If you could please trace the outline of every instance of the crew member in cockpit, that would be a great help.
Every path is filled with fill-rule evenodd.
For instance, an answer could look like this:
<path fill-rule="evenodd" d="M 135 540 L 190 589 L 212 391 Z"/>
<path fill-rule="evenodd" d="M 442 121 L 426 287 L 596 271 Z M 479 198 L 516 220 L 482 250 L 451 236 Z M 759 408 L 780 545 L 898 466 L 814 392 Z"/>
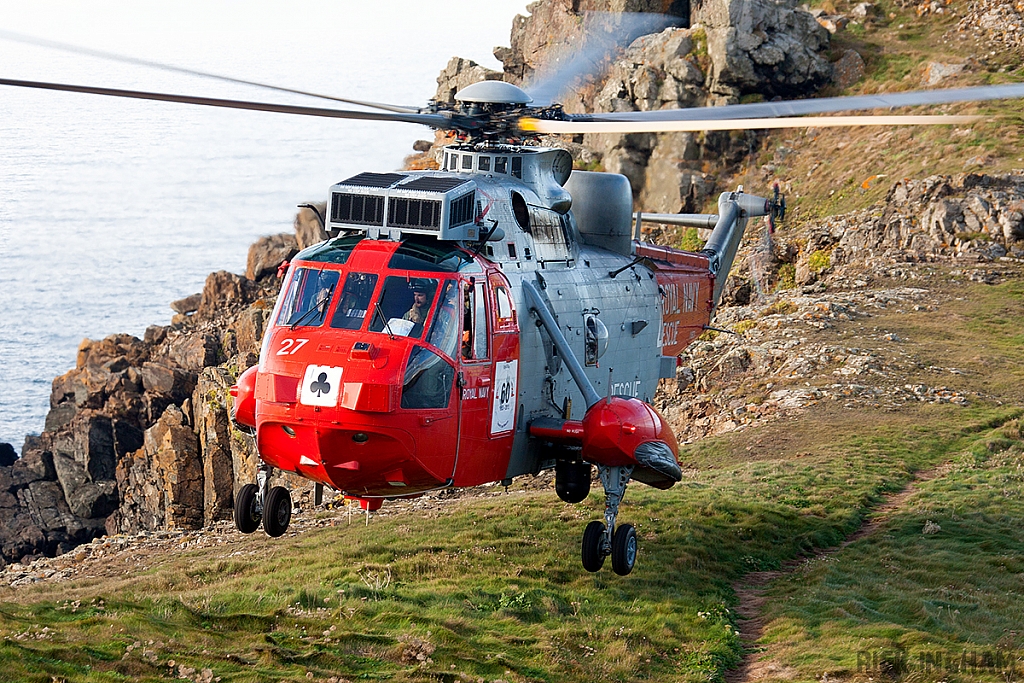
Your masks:
<path fill-rule="evenodd" d="M 432 288 L 426 283 L 421 280 L 415 279 L 411 282 L 409 287 L 413 295 L 413 303 L 409 310 L 402 316 L 403 320 L 411 321 L 416 325 L 422 325 L 427 317 L 432 301 Z"/>

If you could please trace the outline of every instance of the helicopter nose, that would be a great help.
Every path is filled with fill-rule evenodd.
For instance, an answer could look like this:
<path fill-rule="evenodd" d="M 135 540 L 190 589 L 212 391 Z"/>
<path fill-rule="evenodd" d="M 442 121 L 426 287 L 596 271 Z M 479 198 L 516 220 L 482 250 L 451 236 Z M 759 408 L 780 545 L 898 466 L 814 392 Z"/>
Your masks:
<path fill-rule="evenodd" d="M 364 419 L 357 421 L 334 420 L 330 423 L 264 422 L 259 429 L 259 446 L 261 457 L 273 466 L 323 483 L 337 490 L 358 495 L 395 495 L 441 486 L 445 479 L 428 470 L 422 463 L 423 448 L 418 448 L 412 435 L 400 428 L 380 424 L 380 420 Z"/>

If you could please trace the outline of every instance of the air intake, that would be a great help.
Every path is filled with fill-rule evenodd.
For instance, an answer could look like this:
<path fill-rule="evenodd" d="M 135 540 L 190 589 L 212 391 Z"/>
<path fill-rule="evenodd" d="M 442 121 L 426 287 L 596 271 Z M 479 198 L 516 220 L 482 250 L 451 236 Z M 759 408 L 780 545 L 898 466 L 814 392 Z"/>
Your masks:
<path fill-rule="evenodd" d="M 331 189 L 331 209 L 327 229 L 332 232 L 343 230 L 356 230 L 366 232 L 370 238 L 385 237 L 396 239 L 403 234 L 430 234 L 441 240 L 479 240 L 479 230 L 476 224 L 476 183 L 470 179 L 428 172 L 411 174 L 385 174 L 363 173 L 336 184 Z"/>
<path fill-rule="evenodd" d="M 371 226 L 382 226 L 384 219 L 384 197 L 368 195 L 361 195 L 341 193 L 333 193 L 332 200 L 331 218 L 332 222 Z"/>

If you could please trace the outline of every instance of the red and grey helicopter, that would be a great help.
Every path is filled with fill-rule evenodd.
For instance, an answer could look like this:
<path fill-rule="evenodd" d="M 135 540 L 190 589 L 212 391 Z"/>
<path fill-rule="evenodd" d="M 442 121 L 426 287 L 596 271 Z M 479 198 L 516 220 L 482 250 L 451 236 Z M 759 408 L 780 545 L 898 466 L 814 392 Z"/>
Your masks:
<path fill-rule="evenodd" d="M 289 526 L 292 504 L 287 488 L 268 485 L 272 468 L 296 473 L 359 500 L 364 509 L 377 510 L 383 501 L 450 487 L 470 487 L 554 468 L 557 495 L 566 502 L 577 503 L 589 495 L 595 465 L 606 499 L 604 519 L 588 523 L 582 537 L 582 565 L 597 572 L 609 555 L 616 574 L 629 574 L 637 557 L 637 537 L 633 525 L 616 523 L 620 503 L 630 480 L 667 490 L 681 479 L 677 443 L 670 426 L 650 403 L 660 378 L 674 377 L 677 355 L 709 326 L 749 219 L 782 217 L 784 200 L 731 191 L 721 194 L 716 215 L 634 214 L 630 182 L 622 175 L 575 170 L 567 150 L 535 144 L 540 133 L 699 131 L 814 126 L 964 123 L 970 116 L 805 116 L 813 114 L 1024 96 L 1024 84 L 659 111 L 572 115 L 506 81 L 482 81 L 458 92 L 455 106 L 404 107 L 330 97 L 364 109 L 315 108 L 0 78 L 0 84 L 323 117 L 411 122 L 453 132 L 456 140 L 441 152 L 438 170 L 359 173 L 332 186 L 323 223 L 328 238 L 291 259 L 256 366 L 244 371 L 233 390 L 235 422 L 253 433 L 262 463 L 256 483 L 245 484 L 235 498 L 234 517 L 238 530 L 280 536 Z M 702 251 L 688 252 L 642 242 L 642 219 L 712 229 Z"/>

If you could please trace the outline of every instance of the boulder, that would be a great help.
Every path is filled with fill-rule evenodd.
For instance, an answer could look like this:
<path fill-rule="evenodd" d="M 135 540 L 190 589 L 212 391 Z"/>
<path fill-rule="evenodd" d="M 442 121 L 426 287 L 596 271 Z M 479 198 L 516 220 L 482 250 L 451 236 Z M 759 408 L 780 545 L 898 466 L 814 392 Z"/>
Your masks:
<path fill-rule="evenodd" d="M 202 297 L 202 293 L 196 293 L 184 298 L 172 302 L 170 306 L 175 313 L 182 314 L 188 314 L 193 313 L 198 310 Z"/>
<path fill-rule="evenodd" d="M 295 235 L 283 233 L 260 238 L 250 246 L 247 259 L 246 278 L 253 281 L 258 281 L 268 276 L 276 275 L 279 266 L 283 262 L 291 259 L 299 251 L 299 242 Z M 298 216 L 295 223 L 298 224 Z"/>
<path fill-rule="evenodd" d="M 709 87 L 713 94 L 732 100 L 747 92 L 757 92 L 769 99 L 773 97 L 793 98 L 812 93 L 830 81 L 833 70 L 824 55 L 830 43 L 829 33 L 809 12 L 797 7 L 795 0 L 772 2 L 765 0 L 707 0 L 699 5 L 694 17 L 706 30 L 708 54 L 710 58 Z"/>
<path fill-rule="evenodd" d="M 258 354 L 272 311 L 270 307 L 265 304 L 261 305 L 257 303 L 240 313 L 232 328 L 235 335 L 236 352 L 241 353 L 251 353 Z"/>
<path fill-rule="evenodd" d="M 179 368 L 155 362 L 146 362 L 138 371 L 148 399 L 155 395 L 163 396 L 176 403 L 180 403 L 194 391 L 195 378 L 193 374 Z"/>
<path fill-rule="evenodd" d="M 868 19 L 872 17 L 877 13 L 877 8 L 875 4 L 866 2 L 860 2 L 853 7 L 850 11 L 850 15 L 860 20 Z"/>
<path fill-rule="evenodd" d="M 169 329 L 168 326 L 151 325 L 146 328 L 144 335 L 144 342 L 149 345 L 157 345 L 163 342 Z"/>
<path fill-rule="evenodd" d="M 84 411 L 73 420 L 68 430 L 54 434 L 51 441 L 53 453 L 60 453 L 72 459 L 84 468 L 90 480 L 113 480 L 117 457 L 114 442 L 113 422 L 109 416 L 91 411 Z"/>
<path fill-rule="evenodd" d="M 301 250 L 321 242 L 328 238 L 319 217 L 310 209 L 302 206 L 297 213 L 293 223 L 298 249 Z M 326 218 L 326 201 L 314 204 L 320 217 Z M 249 275 L 247 270 L 247 278 L 254 280 L 259 279 Z"/>
<path fill-rule="evenodd" d="M 843 54 L 833 65 L 833 81 L 838 89 L 846 89 L 853 85 L 862 79 L 866 72 L 866 66 L 864 60 L 856 50 L 848 49 Z"/>
<path fill-rule="evenodd" d="M 250 303 L 255 292 L 256 288 L 252 280 L 226 271 L 217 271 L 208 276 L 203 289 L 202 300 L 196 315 L 207 319 L 211 319 L 223 310 L 233 308 Z"/>
<path fill-rule="evenodd" d="M 164 346 L 162 353 L 166 362 L 189 373 L 195 373 L 206 367 L 215 365 L 224 360 L 219 336 L 211 331 L 207 332 L 191 331 L 187 333 L 174 335 Z"/>
<path fill-rule="evenodd" d="M 54 464 L 60 485 L 71 512 L 77 517 L 86 519 L 95 518 L 104 519 L 118 507 L 118 502 L 116 482 L 111 479 L 95 482 L 91 481 L 84 466 L 64 454 L 54 454 Z"/>
<path fill-rule="evenodd" d="M 960 74 L 966 71 L 969 66 L 965 63 L 951 63 L 931 62 L 926 65 L 922 80 L 922 84 L 927 87 L 933 87 L 939 84 L 943 81 L 949 78 Z"/>
<path fill-rule="evenodd" d="M 5 467 L 10 467 L 18 460 L 18 456 L 13 446 L 8 443 L 0 443 L 0 468 Z"/>

